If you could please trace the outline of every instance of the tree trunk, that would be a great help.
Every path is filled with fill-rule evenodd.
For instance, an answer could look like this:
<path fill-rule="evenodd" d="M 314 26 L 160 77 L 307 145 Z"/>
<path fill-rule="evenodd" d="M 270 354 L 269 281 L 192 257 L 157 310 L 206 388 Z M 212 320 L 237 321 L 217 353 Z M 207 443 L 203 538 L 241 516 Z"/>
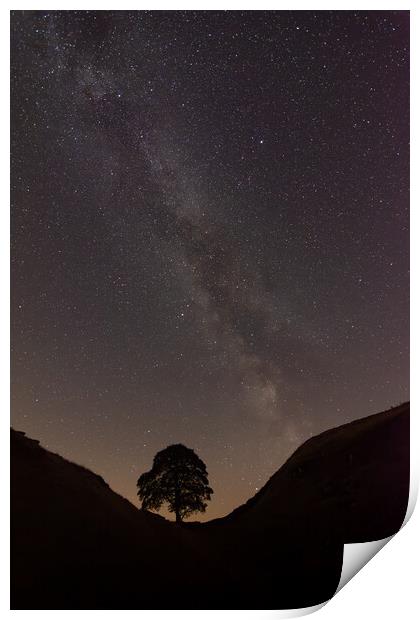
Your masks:
<path fill-rule="evenodd" d="M 181 513 L 180 515 L 180 510 L 179 483 L 178 478 L 176 478 L 175 489 L 175 505 L 176 523 L 178 523 L 182 522 Z"/>

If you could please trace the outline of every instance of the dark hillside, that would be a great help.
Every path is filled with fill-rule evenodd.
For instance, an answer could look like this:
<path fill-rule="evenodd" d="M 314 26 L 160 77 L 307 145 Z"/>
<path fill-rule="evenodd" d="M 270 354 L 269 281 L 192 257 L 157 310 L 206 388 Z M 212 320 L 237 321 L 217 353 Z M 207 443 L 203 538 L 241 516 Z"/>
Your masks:
<path fill-rule="evenodd" d="M 176 588 L 179 572 L 170 568 L 175 565 L 187 573 L 196 560 L 192 553 L 188 554 L 187 567 L 183 563 L 189 548 L 182 531 L 176 531 L 170 522 L 155 514 L 138 510 L 127 500 L 113 492 L 101 477 L 40 447 L 37 442 L 12 429 L 11 440 L 11 493 L 12 603 L 15 608 L 124 608 L 133 604 L 147 608 L 162 604 L 160 596 L 161 579 L 166 579 L 169 585 L 168 596 Z"/>
<path fill-rule="evenodd" d="M 340 579 L 343 543 L 382 539 L 396 532 L 404 521 L 409 491 L 409 403 L 391 410 L 338 427 L 306 441 L 252 499 L 226 517 L 203 524 L 177 525 L 151 513 L 137 510 L 132 504 L 112 491 L 101 477 L 42 448 L 39 443 L 11 430 L 12 608 L 164 609 L 179 608 L 282 608 L 314 605 L 332 596 Z"/>

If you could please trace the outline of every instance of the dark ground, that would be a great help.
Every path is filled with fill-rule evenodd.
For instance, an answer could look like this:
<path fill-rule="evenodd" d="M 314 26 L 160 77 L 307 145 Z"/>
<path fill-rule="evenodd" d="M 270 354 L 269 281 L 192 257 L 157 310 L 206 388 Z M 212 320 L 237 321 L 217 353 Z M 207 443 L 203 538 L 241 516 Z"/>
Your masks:
<path fill-rule="evenodd" d="M 344 543 L 378 540 L 397 532 L 404 520 L 409 494 L 409 402 L 390 410 L 328 431 L 305 442 L 253 498 L 226 517 L 209 522 L 177 525 L 149 512 L 140 511 L 108 487 L 101 477 L 42 448 L 38 443 L 15 430 L 11 430 L 11 609 L 207 609 L 218 608 L 269 609 L 310 606 L 325 601 L 333 595 L 340 579 Z"/>

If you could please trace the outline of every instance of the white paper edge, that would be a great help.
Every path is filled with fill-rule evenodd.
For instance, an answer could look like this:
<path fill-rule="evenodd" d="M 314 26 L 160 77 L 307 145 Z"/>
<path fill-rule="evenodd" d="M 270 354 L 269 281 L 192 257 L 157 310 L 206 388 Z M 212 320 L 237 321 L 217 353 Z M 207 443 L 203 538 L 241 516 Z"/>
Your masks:
<path fill-rule="evenodd" d="M 344 544 L 344 548 L 342 571 L 340 581 L 334 596 L 385 546 L 398 532 L 386 538 L 380 540 L 361 543 Z M 404 527 L 412 515 L 417 500 L 418 490 L 418 482 L 411 479 L 407 509 L 403 524 L 400 529 Z"/>
<path fill-rule="evenodd" d="M 372 559 L 398 532 L 386 538 L 369 542 L 344 544 L 343 559 L 340 581 L 336 590 L 334 596 Z M 275 611 L 276 617 L 283 618 L 290 618 L 308 615 L 317 611 L 326 605 L 330 599 L 325 600 L 327 601 L 311 607 Z M 406 525 L 413 513 L 418 495 L 418 481 L 411 476 L 408 502 L 406 514 L 401 529 Z"/>

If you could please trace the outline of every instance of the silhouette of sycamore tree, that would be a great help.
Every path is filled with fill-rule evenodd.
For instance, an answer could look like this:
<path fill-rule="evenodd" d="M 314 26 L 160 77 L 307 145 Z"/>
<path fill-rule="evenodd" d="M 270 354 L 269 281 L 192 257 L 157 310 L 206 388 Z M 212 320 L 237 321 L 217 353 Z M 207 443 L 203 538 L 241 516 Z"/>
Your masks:
<path fill-rule="evenodd" d="M 184 518 L 195 512 L 204 512 L 213 492 L 209 485 L 206 466 L 193 450 L 181 444 L 177 444 L 169 446 L 155 455 L 151 470 L 142 474 L 137 483 L 138 493 L 143 509 L 159 510 L 163 503 L 167 503 L 170 512 L 176 513 L 176 522 L 181 522 Z"/>

